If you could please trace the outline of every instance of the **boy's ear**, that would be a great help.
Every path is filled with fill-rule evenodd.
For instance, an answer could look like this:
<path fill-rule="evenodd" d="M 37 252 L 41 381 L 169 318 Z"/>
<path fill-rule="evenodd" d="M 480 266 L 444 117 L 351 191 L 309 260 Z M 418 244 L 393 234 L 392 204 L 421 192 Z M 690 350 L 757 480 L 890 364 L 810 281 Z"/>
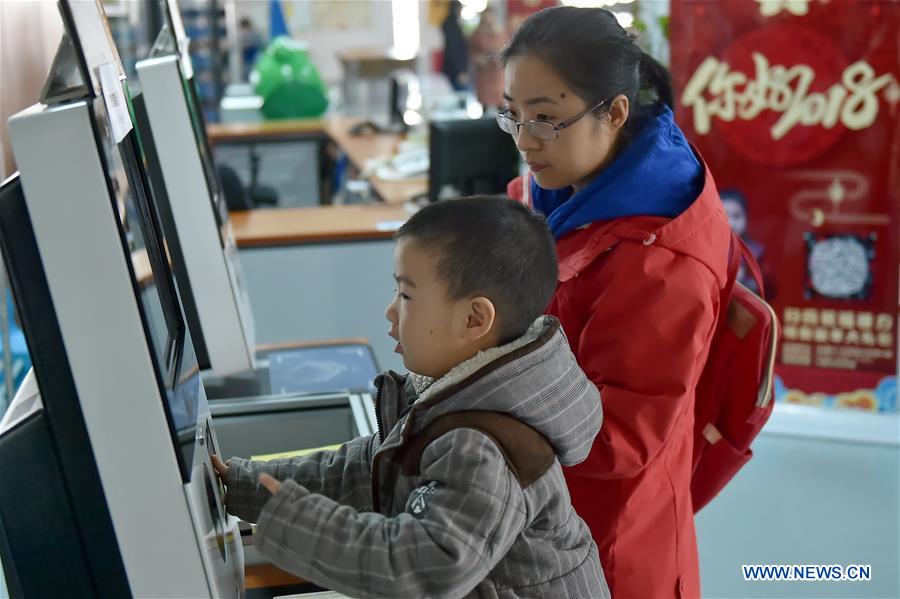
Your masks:
<path fill-rule="evenodd" d="M 481 339 L 491 331 L 495 322 L 496 316 L 496 311 L 493 303 L 490 299 L 480 296 L 473 298 L 469 301 L 467 317 L 465 328 L 465 336 L 468 340 L 473 341 Z"/>

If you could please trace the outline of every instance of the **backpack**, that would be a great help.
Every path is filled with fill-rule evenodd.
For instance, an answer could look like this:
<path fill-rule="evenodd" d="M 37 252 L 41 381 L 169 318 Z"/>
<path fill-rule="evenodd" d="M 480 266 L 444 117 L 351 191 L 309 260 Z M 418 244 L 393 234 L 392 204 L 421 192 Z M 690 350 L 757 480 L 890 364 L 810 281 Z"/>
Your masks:
<path fill-rule="evenodd" d="M 721 306 L 725 307 L 719 319 L 707 360 L 696 390 L 691 492 L 695 514 L 716 496 L 753 455 L 750 445 L 772 413 L 774 405 L 774 367 L 779 331 L 776 313 L 764 299 L 763 283 L 759 265 L 740 237 L 732 233 L 727 283 L 723 290 Z M 741 258 L 761 291 L 759 296 L 737 281 Z"/>

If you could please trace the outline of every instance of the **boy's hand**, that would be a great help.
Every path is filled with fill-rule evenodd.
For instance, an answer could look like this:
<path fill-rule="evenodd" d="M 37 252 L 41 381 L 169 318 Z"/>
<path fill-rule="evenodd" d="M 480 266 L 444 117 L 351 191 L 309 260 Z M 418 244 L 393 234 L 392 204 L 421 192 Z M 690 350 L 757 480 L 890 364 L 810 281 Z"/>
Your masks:
<path fill-rule="evenodd" d="M 217 476 L 223 485 L 227 482 L 227 475 L 229 468 L 227 464 L 220 459 L 218 455 L 213 454 L 210 456 Z"/>
<path fill-rule="evenodd" d="M 226 483 L 229 466 L 221 460 L 218 455 L 212 454 L 211 457 L 212 463 L 218 477 L 224 485 Z M 259 478 L 259 481 L 272 495 L 276 494 L 281 485 L 279 481 L 267 473 L 262 473 Z"/>
<path fill-rule="evenodd" d="M 266 473 L 262 473 L 259 477 L 259 481 L 273 496 L 277 493 L 281 485 L 279 481 L 270 475 Z"/>

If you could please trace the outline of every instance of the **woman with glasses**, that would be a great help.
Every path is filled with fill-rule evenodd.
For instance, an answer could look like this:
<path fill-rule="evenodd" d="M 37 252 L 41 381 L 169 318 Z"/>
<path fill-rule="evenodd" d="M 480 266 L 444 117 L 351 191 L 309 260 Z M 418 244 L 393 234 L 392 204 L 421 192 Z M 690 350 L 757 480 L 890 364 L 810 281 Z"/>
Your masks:
<path fill-rule="evenodd" d="M 580 365 L 600 389 L 605 421 L 587 460 L 565 472 L 573 504 L 591 528 L 613 597 L 620 598 L 698 597 L 701 591 L 690 485 L 691 478 L 695 390 L 709 350 L 718 316 L 721 290 L 725 288 L 730 232 L 712 177 L 673 120 L 673 94 L 667 70 L 640 49 L 608 10 L 557 6 L 534 14 L 517 30 L 501 57 L 505 65 L 505 109 L 497 117 L 500 128 L 511 134 L 531 173 L 509 185 L 510 196 L 526 202 L 545 215 L 557 240 L 560 280 L 547 312 L 559 318 Z"/>

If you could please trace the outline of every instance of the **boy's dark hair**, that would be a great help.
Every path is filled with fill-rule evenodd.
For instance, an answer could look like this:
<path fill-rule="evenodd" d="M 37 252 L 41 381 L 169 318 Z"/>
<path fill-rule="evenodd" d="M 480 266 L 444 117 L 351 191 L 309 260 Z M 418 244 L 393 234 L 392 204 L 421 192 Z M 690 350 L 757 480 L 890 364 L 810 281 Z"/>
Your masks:
<path fill-rule="evenodd" d="M 644 116 L 658 109 L 660 104 L 673 107 L 673 93 L 670 76 L 666 68 L 642 50 L 635 42 L 634 36 L 623 29 L 612 12 L 602 8 L 587 8 L 562 6 L 544 9 L 530 16 L 515 32 L 510 42 L 500 55 L 504 64 L 514 57 L 533 55 L 551 66 L 570 87 L 589 105 L 594 105 L 604 100 L 608 102 L 621 93 L 628 98 L 631 112 L 623 130 L 630 139 L 642 125 Z M 597 110 L 595 116 L 601 116 L 610 109 L 608 103 Z M 644 95 L 649 95 L 654 98 L 647 103 Z"/>
<path fill-rule="evenodd" d="M 410 218 L 396 233 L 395 239 L 411 238 L 425 250 L 433 253 L 437 261 L 437 277 L 446 284 L 450 299 L 455 300 L 483 295 L 494 303 L 497 313 L 501 343 L 506 343 L 522 335 L 547 306 L 556 288 L 558 269 L 555 242 L 545 220 L 521 203 L 499 196 L 474 196 L 443 201 L 424 207 Z"/>

